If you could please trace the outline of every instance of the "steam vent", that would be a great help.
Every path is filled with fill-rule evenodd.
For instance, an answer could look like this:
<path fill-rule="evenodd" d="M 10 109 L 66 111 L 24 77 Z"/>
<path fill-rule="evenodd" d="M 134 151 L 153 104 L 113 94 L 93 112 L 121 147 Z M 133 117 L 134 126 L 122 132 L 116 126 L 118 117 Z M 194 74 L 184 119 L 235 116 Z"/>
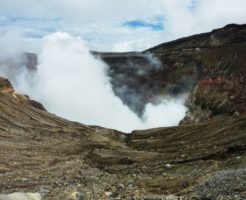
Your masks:
<path fill-rule="evenodd" d="M 118 131 L 97 126 L 89 126 L 77 122 L 69 121 L 48 112 L 42 105 L 25 95 L 19 94 L 5 77 L 0 77 L 0 199 L 7 200 L 101 200 L 121 199 L 132 200 L 232 200 L 246 200 L 246 194 L 246 25 L 231 24 L 211 32 L 183 38 L 156 46 L 142 52 L 114 53 L 92 52 L 93 56 L 102 60 L 109 65 L 108 73 L 114 92 L 122 101 L 126 105 L 139 116 L 143 115 L 144 105 L 155 102 L 157 96 L 163 95 L 176 96 L 187 94 L 186 105 L 188 109 L 185 117 L 178 126 L 133 131 L 129 134 Z M 28 70 L 35 71 L 38 60 L 35 54 L 29 53 L 25 54 Z M 157 60 L 158 67 L 153 67 L 145 55 L 150 55 Z M 141 99 L 142 105 L 135 105 L 127 95 Z M 139 73 L 138 66 L 144 66 L 147 70 L 143 73 Z M 131 89 L 127 91 L 118 90 L 123 84 Z M 136 92 L 141 89 L 141 93 Z"/>

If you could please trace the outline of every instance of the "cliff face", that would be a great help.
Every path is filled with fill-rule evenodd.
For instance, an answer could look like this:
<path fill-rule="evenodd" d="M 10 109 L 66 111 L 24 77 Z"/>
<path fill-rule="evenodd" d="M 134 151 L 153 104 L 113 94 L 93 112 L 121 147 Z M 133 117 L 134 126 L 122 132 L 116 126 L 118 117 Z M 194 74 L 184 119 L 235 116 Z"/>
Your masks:
<path fill-rule="evenodd" d="M 190 93 L 187 103 L 189 110 L 186 117 L 181 123 L 199 122 L 206 121 L 214 117 L 222 115 L 226 115 L 230 116 L 235 114 L 244 113 L 246 110 L 246 93 L 245 89 L 246 81 L 246 25 L 236 25 L 232 24 L 208 33 L 196 35 L 159 45 L 140 53 L 133 52 L 125 53 L 101 53 L 95 52 L 95 55 L 99 56 L 110 66 L 109 73 L 112 79 L 112 83 L 116 95 L 120 96 L 123 101 L 127 105 L 140 115 L 142 114 L 145 104 L 150 102 L 154 103 L 159 96 L 167 95 L 176 96 L 186 93 Z M 137 97 L 142 104 L 135 105 L 135 100 L 132 96 Z"/>
<path fill-rule="evenodd" d="M 114 130 L 93 126 L 89 126 L 63 119 L 47 112 L 42 105 L 16 92 L 9 81 L 4 78 L 0 78 L 0 199 L 8 200 L 11 196 L 1 195 L 16 192 L 32 192 L 35 197 L 49 200 L 60 199 L 80 200 L 85 199 L 149 199 L 153 200 L 166 199 L 170 200 L 187 199 L 236 199 L 246 199 L 246 127 L 245 98 L 245 26 L 229 25 L 224 28 L 208 33 L 182 39 L 155 47 L 144 52 L 118 53 L 104 53 L 94 52 L 95 56 L 101 57 L 110 67 L 108 72 L 111 77 L 115 93 L 120 96 L 127 105 L 141 116 L 144 105 L 148 102 L 153 102 L 161 95 L 171 95 L 175 96 L 189 92 L 190 94 L 187 104 L 190 110 L 181 126 L 137 131 L 127 134 Z M 143 103 L 138 107 L 131 99 L 135 94 Z"/>

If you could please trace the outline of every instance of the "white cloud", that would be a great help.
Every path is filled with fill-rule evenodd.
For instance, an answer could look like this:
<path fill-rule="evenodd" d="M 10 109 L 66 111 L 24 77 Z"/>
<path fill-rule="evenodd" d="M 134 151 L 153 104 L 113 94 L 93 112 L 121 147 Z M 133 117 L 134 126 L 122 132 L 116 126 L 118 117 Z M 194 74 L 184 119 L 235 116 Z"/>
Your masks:
<path fill-rule="evenodd" d="M 246 1 L 244 0 L 202 0 L 199 5 L 197 9 L 196 14 L 198 17 L 200 23 L 204 26 L 210 29 L 213 28 L 223 26 L 226 24 L 233 23 L 246 23 Z"/>
<path fill-rule="evenodd" d="M 44 35 L 56 31 L 63 31 L 68 32 L 86 39 L 90 47 L 94 49 L 109 51 L 119 46 L 118 51 L 122 49 L 119 44 L 131 43 L 132 45 L 124 49 L 142 50 L 155 44 L 200 32 L 208 31 L 225 25 L 229 23 L 245 23 L 246 15 L 246 0 L 194 0 L 184 0 L 124 0 L 65 0 L 9 0 L 0 2 L 0 23 L 3 24 L 0 29 L 0 33 L 15 28 L 22 30 L 30 35 Z M 151 23 L 156 17 L 164 15 L 164 24 L 165 30 L 161 31 L 152 30 L 151 28 L 145 29 L 126 28 L 121 26 L 125 21 L 134 20 L 144 20 Z M 6 24 L 8 17 L 21 18 L 17 21 L 10 21 Z M 142 40 L 147 41 L 144 46 Z M 29 23 L 24 20 L 30 19 Z"/>
<path fill-rule="evenodd" d="M 174 1 L 162 0 L 162 4 L 165 15 L 165 20 L 164 25 L 166 28 L 165 32 L 167 35 L 166 39 L 170 40 L 198 33 L 210 31 L 213 29 L 219 28 L 228 24 L 233 23 L 245 23 L 246 15 L 246 0 L 197 0 L 195 8 L 191 9 L 189 8 L 195 0 L 178 0 Z"/>

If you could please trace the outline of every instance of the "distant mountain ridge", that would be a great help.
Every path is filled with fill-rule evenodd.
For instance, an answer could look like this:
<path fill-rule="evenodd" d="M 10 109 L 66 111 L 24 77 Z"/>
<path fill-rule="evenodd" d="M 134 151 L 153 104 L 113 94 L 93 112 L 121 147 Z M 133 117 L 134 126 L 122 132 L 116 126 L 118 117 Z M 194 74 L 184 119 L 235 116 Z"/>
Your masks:
<path fill-rule="evenodd" d="M 173 50 L 175 49 L 190 48 L 208 47 L 215 46 L 223 46 L 227 44 L 238 43 L 242 43 L 246 42 L 246 24 L 238 25 L 240 24 L 229 24 L 222 28 L 216 29 L 212 31 L 211 32 L 198 34 L 176 40 L 161 44 L 146 50 L 144 51 L 157 51 L 160 49 L 166 49 Z"/>

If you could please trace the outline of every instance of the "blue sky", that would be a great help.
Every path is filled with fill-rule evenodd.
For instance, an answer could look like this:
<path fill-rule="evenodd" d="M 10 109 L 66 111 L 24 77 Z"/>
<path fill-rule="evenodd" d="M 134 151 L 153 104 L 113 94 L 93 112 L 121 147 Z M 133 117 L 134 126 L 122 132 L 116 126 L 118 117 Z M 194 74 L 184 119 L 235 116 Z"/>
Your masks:
<path fill-rule="evenodd" d="M 207 31 L 224 26 L 230 23 L 246 23 L 246 0 L 157 0 L 153 1 L 147 0 L 53 0 L 9 0 L 0 2 L 0 38 L 12 31 L 17 31 L 21 33 L 25 39 L 35 39 L 40 39 L 53 32 L 67 32 L 75 36 L 82 37 L 91 49 L 107 51 L 124 51 L 143 50 L 157 44 L 182 37 Z"/>
<path fill-rule="evenodd" d="M 143 27 L 150 28 L 157 31 L 159 30 L 163 30 L 164 29 L 163 27 L 163 23 L 151 23 L 140 20 L 131 20 L 133 21 L 128 21 L 123 23 L 123 26 L 127 26 L 129 27 L 136 28 Z"/>
<path fill-rule="evenodd" d="M 122 26 L 124 26 L 132 28 L 139 28 L 143 27 L 145 28 L 149 28 L 155 31 L 163 31 L 164 29 L 164 16 L 158 16 L 160 17 L 156 17 L 156 19 L 149 22 L 147 21 L 135 19 L 136 20 L 127 21 L 122 24 Z"/>

